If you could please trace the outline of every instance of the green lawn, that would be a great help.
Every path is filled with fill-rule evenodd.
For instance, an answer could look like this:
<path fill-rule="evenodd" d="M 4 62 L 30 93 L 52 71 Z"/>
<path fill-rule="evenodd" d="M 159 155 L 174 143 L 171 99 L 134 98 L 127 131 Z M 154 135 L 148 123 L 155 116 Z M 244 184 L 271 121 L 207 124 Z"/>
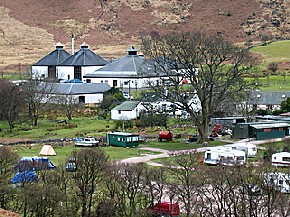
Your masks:
<path fill-rule="evenodd" d="M 5 121 L 0 121 L 0 128 L 3 130 L 0 132 L 0 136 L 3 138 L 11 137 L 16 138 L 39 139 L 50 138 L 72 138 L 86 136 L 86 135 L 91 136 L 104 136 L 106 131 L 110 131 L 114 129 L 115 125 L 113 121 L 99 120 L 93 117 L 94 118 L 83 117 L 78 118 L 74 118 L 70 121 L 68 121 L 69 124 L 73 124 L 78 127 L 72 128 L 65 128 L 66 124 L 59 123 L 56 121 L 44 120 L 40 119 L 38 126 L 31 126 L 27 124 L 16 123 L 15 126 L 16 127 L 10 135 L 7 131 L 8 127 Z"/>
<path fill-rule="evenodd" d="M 128 148 L 118 147 L 109 146 L 105 147 L 91 147 L 97 149 L 99 149 L 97 148 L 103 149 L 112 161 L 119 160 L 132 157 L 139 157 L 145 154 L 159 154 L 159 152 L 154 152 L 145 150 L 141 150 L 137 147 L 138 148 Z M 77 151 L 82 149 L 84 147 L 75 147 L 74 144 L 62 147 L 54 147 L 54 149 L 57 155 L 55 156 L 48 156 L 51 161 L 56 165 L 59 165 L 66 162 L 66 159 L 70 156 L 73 151 Z M 12 147 L 13 151 L 19 155 L 19 157 L 27 157 L 40 156 L 39 153 L 42 147 L 41 143 L 36 145 L 24 145 L 14 146 Z"/>
<path fill-rule="evenodd" d="M 247 78 L 246 80 L 250 81 L 251 82 L 256 82 L 260 85 L 256 88 L 259 89 L 263 91 L 290 91 L 290 86 L 289 84 L 290 80 L 290 76 L 289 72 L 285 78 L 281 75 L 270 75 L 269 78 L 269 86 L 267 76 L 256 78 Z"/>

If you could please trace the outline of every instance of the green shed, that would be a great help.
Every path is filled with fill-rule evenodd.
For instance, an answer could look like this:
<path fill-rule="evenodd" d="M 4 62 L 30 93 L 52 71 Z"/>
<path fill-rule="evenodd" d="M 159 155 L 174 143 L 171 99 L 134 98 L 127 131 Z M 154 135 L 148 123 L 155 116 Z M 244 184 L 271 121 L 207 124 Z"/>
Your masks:
<path fill-rule="evenodd" d="M 139 135 L 137 134 L 121 132 L 109 132 L 111 133 L 107 133 L 107 141 L 108 145 L 116 146 L 121 147 L 137 147 L 139 144 Z"/>
<path fill-rule="evenodd" d="M 284 137 L 289 135 L 289 130 L 290 124 L 286 123 L 272 123 L 268 124 L 265 124 L 249 125 L 253 128 L 254 134 L 257 140 L 261 140 L 277 138 L 284 138 Z"/>
<path fill-rule="evenodd" d="M 255 138 L 258 140 L 270 139 L 275 138 L 284 138 L 284 137 L 289 135 L 290 124 L 283 122 L 275 121 L 277 122 L 254 122 L 242 123 L 236 124 L 233 130 L 233 137 L 234 139 Z"/>

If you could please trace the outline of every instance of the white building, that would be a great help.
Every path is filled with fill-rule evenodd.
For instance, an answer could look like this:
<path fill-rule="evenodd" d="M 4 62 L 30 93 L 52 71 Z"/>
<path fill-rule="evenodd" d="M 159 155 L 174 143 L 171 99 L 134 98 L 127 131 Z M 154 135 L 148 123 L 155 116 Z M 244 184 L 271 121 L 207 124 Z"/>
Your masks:
<path fill-rule="evenodd" d="M 108 83 L 112 87 L 120 88 L 128 90 L 141 88 L 144 87 L 148 87 L 149 83 L 155 85 L 162 84 L 168 77 L 168 75 L 161 76 L 156 73 L 152 73 L 152 71 L 146 66 L 145 61 L 143 55 L 137 55 L 138 50 L 133 47 L 128 50 L 128 55 L 125 56 L 97 70 L 92 73 L 86 74 L 84 78 L 88 84 L 89 82 L 96 83 Z"/>
<path fill-rule="evenodd" d="M 33 78 L 58 78 L 58 71 L 57 67 L 58 67 L 60 63 L 67 59 L 70 55 L 65 49 L 64 51 L 63 45 L 59 42 L 58 42 L 54 51 L 53 51 L 44 57 L 39 60 L 39 61 L 32 65 L 31 69 Z"/>
<path fill-rule="evenodd" d="M 36 63 L 32 65 L 32 78 L 49 78 L 63 80 L 67 80 L 76 79 L 83 80 L 83 76 L 92 72 L 105 66 L 108 62 L 101 57 L 90 50 L 88 45 L 85 43 L 82 44 L 79 51 L 72 55 L 71 55 L 63 49 L 63 45 L 58 42 L 54 51 L 44 57 Z"/>
<path fill-rule="evenodd" d="M 111 119 L 114 120 L 131 120 L 136 119 L 139 117 L 140 113 L 144 108 L 142 105 L 143 104 L 138 101 L 126 101 L 119 105 L 117 106 L 111 110 Z"/>
<path fill-rule="evenodd" d="M 64 97 L 68 99 L 71 96 L 74 102 L 74 103 L 78 103 L 91 104 L 97 105 L 101 103 L 103 100 L 104 96 L 104 92 L 105 92 L 111 89 L 111 87 L 107 84 L 101 84 L 93 83 L 89 84 L 85 83 L 51 83 L 50 85 L 47 83 L 43 83 L 45 89 L 47 89 L 48 97 L 47 96 L 48 99 L 43 99 L 45 102 L 45 100 L 49 100 L 49 102 L 52 102 L 57 103 L 60 97 Z M 43 87 L 40 86 L 41 90 Z"/>

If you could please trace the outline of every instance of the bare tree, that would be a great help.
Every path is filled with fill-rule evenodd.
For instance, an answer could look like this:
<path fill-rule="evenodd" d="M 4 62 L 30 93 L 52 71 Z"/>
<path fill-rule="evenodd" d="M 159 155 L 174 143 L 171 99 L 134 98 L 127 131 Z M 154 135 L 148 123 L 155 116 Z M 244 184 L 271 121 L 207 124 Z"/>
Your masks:
<path fill-rule="evenodd" d="M 172 201 L 173 197 L 177 197 L 184 205 L 185 213 L 186 211 L 186 216 L 191 216 L 193 213 L 196 214 L 198 199 L 197 194 L 198 190 L 204 183 L 203 177 L 199 175 L 200 172 L 198 168 L 199 166 L 199 154 L 192 152 L 187 153 L 178 154 L 180 153 L 174 153 L 170 156 L 174 157 L 169 171 L 170 175 L 175 181 L 176 183 L 169 185 L 169 190 L 171 194 L 170 198 Z M 178 165 L 177 166 L 172 165 Z"/>
<path fill-rule="evenodd" d="M 214 112 L 221 106 L 225 99 L 234 98 L 234 96 L 244 91 L 247 87 L 245 80 L 243 79 L 243 75 L 247 74 L 253 66 L 253 59 L 248 50 L 239 47 L 217 36 L 210 36 L 199 33 L 184 33 L 180 34 L 171 34 L 163 36 L 159 38 L 151 38 L 146 35 L 142 35 L 143 52 L 152 60 L 147 62 L 146 70 L 150 69 L 151 73 L 170 80 L 171 86 L 167 94 L 162 95 L 168 101 L 175 102 L 179 102 L 179 107 L 190 114 L 197 126 L 200 137 L 199 142 L 207 141 L 208 125 L 209 119 Z M 160 93 L 164 92 L 164 86 L 155 84 L 151 87 L 156 92 Z M 189 81 L 185 88 L 181 84 L 185 77 Z M 189 92 L 192 94 L 185 94 Z"/>
<path fill-rule="evenodd" d="M 91 210 L 96 198 L 94 196 L 97 190 L 97 187 L 102 179 L 104 172 L 108 162 L 108 158 L 104 151 L 99 148 L 94 149 L 84 149 L 78 152 L 74 152 L 72 156 L 75 156 L 76 160 L 77 171 L 73 173 L 73 177 L 72 181 L 75 186 L 75 195 L 80 198 L 82 217 L 91 216 L 93 210 Z"/>
<path fill-rule="evenodd" d="M 50 94 L 53 88 L 53 83 L 45 82 L 40 82 L 39 80 L 29 79 L 27 83 L 23 85 L 23 89 L 25 93 L 25 100 L 28 106 L 28 113 L 32 123 L 31 124 L 35 126 L 38 124 L 38 120 L 41 115 L 45 112 L 45 109 L 49 100 Z"/>
<path fill-rule="evenodd" d="M 119 167 L 118 180 L 120 184 L 120 194 L 117 196 L 120 206 L 118 210 L 120 216 L 141 216 L 140 211 L 138 208 L 147 203 L 144 203 L 145 197 L 143 194 L 145 186 L 145 181 L 144 176 L 146 168 L 144 164 L 140 163 L 141 164 L 119 164 L 118 167 Z M 144 213 L 143 208 L 141 213 Z"/>
<path fill-rule="evenodd" d="M 56 97 L 55 100 L 57 104 L 57 106 L 60 110 L 64 112 L 64 113 L 68 119 L 68 120 L 72 120 L 73 113 L 78 109 L 81 107 L 79 103 L 78 105 L 78 99 L 75 97 L 71 95 L 60 95 Z"/>
<path fill-rule="evenodd" d="M 3 80 L 0 80 L 0 116 L 1 116 L 8 122 L 10 133 L 14 127 L 14 123 L 18 116 L 22 108 L 24 100 L 23 99 L 23 93 L 19 87 L 19 86 L 15 85 L 9 81 L 5 80 L 1 79 Z"/>

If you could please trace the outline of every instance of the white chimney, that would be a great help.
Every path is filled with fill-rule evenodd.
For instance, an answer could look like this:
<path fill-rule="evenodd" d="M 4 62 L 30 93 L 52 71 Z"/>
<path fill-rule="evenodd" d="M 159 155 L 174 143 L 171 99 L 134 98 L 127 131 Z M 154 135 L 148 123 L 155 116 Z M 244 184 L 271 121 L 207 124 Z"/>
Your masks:
<path fill-rule="evenodd" d="M 72 55 L 74 55 L 74 34 L 72 32 L 71 36 L 72 40 L 71 38 L 72 47 L 71 49 L 72 51 Z"/>

